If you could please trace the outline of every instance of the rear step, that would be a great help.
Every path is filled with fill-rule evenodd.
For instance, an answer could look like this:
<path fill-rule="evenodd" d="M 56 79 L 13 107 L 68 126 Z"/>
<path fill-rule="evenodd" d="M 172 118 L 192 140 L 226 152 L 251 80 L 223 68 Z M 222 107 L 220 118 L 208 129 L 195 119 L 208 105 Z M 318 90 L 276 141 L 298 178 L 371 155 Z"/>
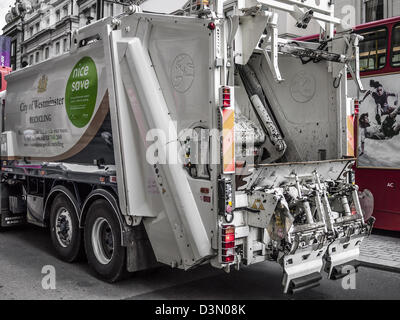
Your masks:
<path fill-rule="evenodd" d="M 333 280 L 337 280 L 341 279 L 350 274 L 353 274 L 358 272 L 358 268 L 361 264 L 358 260 L 354 260 L 343 264 L 333 267 L 331 274 L 329 278 L 329 279 Z M 329 272 L 329 265 L 326 266 L 326 271 Z"/>
<path fill-rule="evenodd" d="M 319 286 L 321 279 L 322 281 L 322 276 L 320 273 L 316 272 L 299 278 L 294 279 L 290 281 L 288 293 L 293 294 L 309 289 Z"/>

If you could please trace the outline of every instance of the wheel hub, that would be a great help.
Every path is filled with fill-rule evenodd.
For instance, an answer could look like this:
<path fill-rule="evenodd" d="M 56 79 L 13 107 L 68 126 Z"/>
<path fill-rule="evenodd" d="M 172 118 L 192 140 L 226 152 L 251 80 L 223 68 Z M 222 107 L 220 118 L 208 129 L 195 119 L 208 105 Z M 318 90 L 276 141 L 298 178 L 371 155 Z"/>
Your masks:
<path fill-rule="evenodd" d="M 72 220 L 70 212 L 65 208 L 63 207 L 57 211 L 56 220 L 56 224 L 55 229 L 57 239 L 60 245 L 65 248 L 69 246 L 72 240 Z"/>
<path fill-rule="evenodd" d="M 92 233 L 92 244 L 94 253 L 97 259 L 100 263 L 105 265 L 109 263 L 113 257 L 114 251 L 114 237 L 112 229 L 110 225 L 106 219 L 99 217 L 95 222 L 93 226 Z"/>

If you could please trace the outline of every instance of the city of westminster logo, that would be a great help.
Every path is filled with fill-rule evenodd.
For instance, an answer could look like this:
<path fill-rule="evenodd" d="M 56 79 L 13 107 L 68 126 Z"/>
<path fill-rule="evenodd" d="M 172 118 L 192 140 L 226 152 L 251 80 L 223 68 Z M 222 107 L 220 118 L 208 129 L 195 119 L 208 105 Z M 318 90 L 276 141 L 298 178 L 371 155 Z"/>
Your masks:
<path fill-rule="evenodd" d="M 48 77 L 46 75 L 42 75 L 40 79 L 39 80 L 37 92 L 40 93 L 42 93 L 47 91 Z"/>

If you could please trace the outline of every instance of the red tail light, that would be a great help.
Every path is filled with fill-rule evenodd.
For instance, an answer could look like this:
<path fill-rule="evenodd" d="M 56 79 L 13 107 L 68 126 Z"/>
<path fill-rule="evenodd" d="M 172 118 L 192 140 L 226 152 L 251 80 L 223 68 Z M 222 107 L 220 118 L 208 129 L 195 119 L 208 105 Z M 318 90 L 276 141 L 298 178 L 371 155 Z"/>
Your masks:
<path fill-rule="evenodd" d="M 230 108 L 232 104 L 231 101 L 232 96 L 231 95 L 231 88 L 229 87 L 222 87 L 221 90 L 220 97 L 222 101 L 222 108 Z"/>
<path fill-rule="evenodd" d="M 359 115 L 359 100 L 356 99 L 354 102 L 354 111 L 355 115 Z"/>
<path fill-rule="evenodd" d="M 233 234 L 229 234 L 225 236 L 225 242 L 227 242 L 227 243 L 235 241 L 235 235 Z"/>
<path fill-rule="evenodd" d="M 235 248 L 235 227 L 233 226 L 223 226 L 222 229 L 222 262 L 225 263 L 229 263 L 234 262 L 236 253 Z"/>
<path fill-rule="evenodd" d="M 228 263 L 234 262 L 234 258 L 236 257 L 233 256 L 225 256 L 227 257 L 223 258 L 223 262 Z"/>

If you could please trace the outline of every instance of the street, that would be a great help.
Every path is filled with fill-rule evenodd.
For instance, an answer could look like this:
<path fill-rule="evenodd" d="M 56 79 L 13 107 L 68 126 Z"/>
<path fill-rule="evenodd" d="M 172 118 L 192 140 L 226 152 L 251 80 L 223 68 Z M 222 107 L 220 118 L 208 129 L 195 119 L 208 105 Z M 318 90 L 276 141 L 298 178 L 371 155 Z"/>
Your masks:
<path fill-rule="evenodd" d="M 55 257 L 48 231 L 31 226 L 7 230 L 0 234 L 0 300 L 7 299 L 54 299 L 58 300 L 75 299 L 178 299 L 233 299 L 374 299 L 400 299 L 400 274 L 361 267 L 356 277 L 356 290 L 343 290 L 340 281 L 331 281 L 324 279 L 319 287 L 291 296 L 283 295 L 281 284 L 281 267 L 275 263 L 263 263 L 227 274 L 221 271 L 205 266 L 186 272 L 163 267 L 153 272 L 138 274 L 120 283 L 112 285 L 100 281 L 94 278 L 86 262 L 74 264 L 66 264 Z M 56 290 L 43 290 L 42 285 L 42 268 L 49 265 L 55 267 L 56 273 Z"/>

